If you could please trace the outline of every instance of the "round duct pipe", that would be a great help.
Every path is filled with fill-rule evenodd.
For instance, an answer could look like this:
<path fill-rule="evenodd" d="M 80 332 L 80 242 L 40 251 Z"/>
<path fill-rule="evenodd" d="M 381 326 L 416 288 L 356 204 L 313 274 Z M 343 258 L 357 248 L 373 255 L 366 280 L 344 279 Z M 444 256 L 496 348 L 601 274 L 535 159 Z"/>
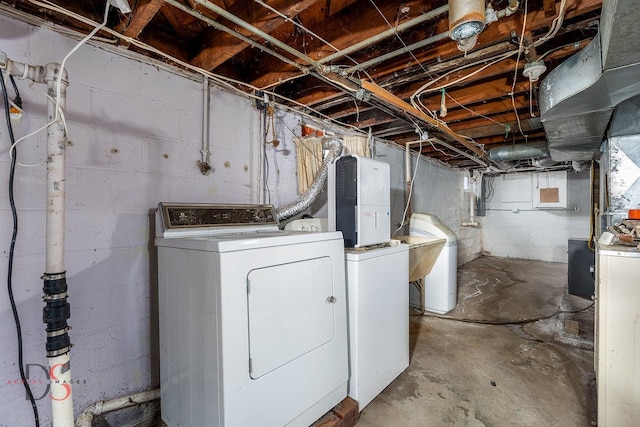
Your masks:
<path fill-rule="evenodd" d="M 488 151 L 488 156 L 490 160 L 496 163 L 508 161 L 545 158 L 550 156 L 547 142 L 534 142 L 536 143 L 522 144 L 493 148 Z"/>
<path fill-rule="evenodd" d="M 485 0 L 449 0 L 449 35 L 451 39 L 458 41 L 475 37 L 485 28 Z"/>
<path fill-rule="evenodd" d="M 575 172 L 582 172 L 587 170 L 590 168 L 591 162 L 587 161 L 578 161 L 574 160 L 573 162 L 572 160 L 572 168 L 573 168 Z"/>
<path fill-rule="evenodd" d="M 532 162 L 533 166 L 543 168 L 556 165 L 560 162 L 555 161 L 550 157 L 544 157 L 542 158 L 534 159 Z"/>

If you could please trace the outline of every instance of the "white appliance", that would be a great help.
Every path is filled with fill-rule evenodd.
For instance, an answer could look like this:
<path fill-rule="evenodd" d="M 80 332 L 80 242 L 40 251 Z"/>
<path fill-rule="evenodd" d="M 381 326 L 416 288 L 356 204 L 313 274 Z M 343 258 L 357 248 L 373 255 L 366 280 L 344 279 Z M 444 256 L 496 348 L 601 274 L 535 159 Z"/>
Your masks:
<path fill-rule="evenodd" d="M 157 223 L 162 225 L 157 233 L 160 330 L 161 401 L 162 418 L 168 426 L 308 426 L 347 396 L 348 369 L 345 276 L 342 236 L 339 232 L 313 233 L 279 231 L 272 206 L 160 204 Z"/>
<path fill-rule="evenodd" d="M 349 396 L 358 402 L 360 412 L 401 373 L 409 366 L 409 342 L 408 277 L 409 265 L 408 245 L 394 246 L 364 251 L 354 250 L 347 250 L 345 254 L 347 277 L 349 340 Z"/>
<path fill-rule="evenodd" d="M 421 236 L 442 238 L 446 239 L 445 246 L 440 253 L 430 273 L 424 277 L 424 300 L 420 301 L 421 297 L 420 292 L 411 285 L 410 292 L 410 304 L 415 307 L 424 307 L 425 310 L 440 314 L 444 314 L 455 308 L 457 300 L 457 237 L 454 232 L 443 223 L 435 215 L 415 212 L 411 215 L 409 227 L 409 236 Z"/>
<path fill-rule="evenodd" d="M 633 246 L 610 246 L 598 245 L 596 261 L 596 271 L 597 275 L 596 290 L 595 361 L 598 403 L 598 426 L 608 427 L 623 426 L 640 426 L 640 264 L 640 252 Z"/>
<path fill-rule="evenodd" d="M 388 163 L 358 156 L 352 155 L 340 157 L 329 169 L 328 190 L 329 229 L 343 232 L 345 247 L 360 247 L 390 242 L 390 168 Z"/>
<path fill-rule="evenodd" d="M 302 218 L 300 219 L 296 219 L 289 222 L 285 225 L 284 230 L 305 231 L 313 232 L 322 231 L 328 231 L 328 218 Z"/>

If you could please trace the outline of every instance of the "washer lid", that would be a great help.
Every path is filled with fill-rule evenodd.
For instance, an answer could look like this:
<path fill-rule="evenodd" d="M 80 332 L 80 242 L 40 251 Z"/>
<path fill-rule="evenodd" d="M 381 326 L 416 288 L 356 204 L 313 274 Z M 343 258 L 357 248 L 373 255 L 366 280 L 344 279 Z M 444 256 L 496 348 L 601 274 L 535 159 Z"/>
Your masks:
<path fill-rule="evenodd" d="M 208 236 L 198 236 L 179 238 L 156 238 L 155 242 L 157 246 L 216 252 L 230 252 L 262 248 L 283 246 L 325 241 L 330 240 L 340 240 L 340 245 L 342 245 L 342 234 L 339 232 L 317 232 L 289 231 L 281 231 L 257 231 L 246 233 L 240 233 L 224 234 Z"/>
<path fill-rule="evenodd" d="M 381 257 L 382 257 L 397 253 L 406 252 L 408 253 L 409 249 L 409 245 L 405 244 L 400 244 L 396 246 L 388 246 L 379 248 L 371 249 L 364 248 L 352 249 L 345 249 L 345 260 L 350 261 L 359 261 Z"/>

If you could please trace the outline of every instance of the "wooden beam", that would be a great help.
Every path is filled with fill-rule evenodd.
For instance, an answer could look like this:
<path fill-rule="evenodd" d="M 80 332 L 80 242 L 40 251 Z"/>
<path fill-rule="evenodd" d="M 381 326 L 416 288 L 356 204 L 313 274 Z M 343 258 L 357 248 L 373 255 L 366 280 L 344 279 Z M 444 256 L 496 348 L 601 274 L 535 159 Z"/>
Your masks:
<path fill-rule="evenodd" d="M 512 31 L 521 32 L 523 15 L 519 13 L 510 17 L 488 25 L 479 36 L 478 45 L 474 50 L 483 49 L 490 45 L 509 40 Z M 436 64 L 447 58 L 458 58 L 461 54 L 457 47 L 457 43 L 451 41 L 440 43 L 436 46 L 432 46 L 414 54 L 418 60 L 428 68 L 430 64 Z M 402 75 L 407 66 L 407 56 L 405 55 L 388 62 L 384 67 L 377 67 L 382 71 L 374 70 L 368 70 L 371 76 L 376 80 L 398 73 Z M 568 7 L 565 16 L 565 20 L 573 18 L 600 8 L 603 0 L 581 0 L 576 4 Z M 527 13 L 527 30 L 532 30 L 548 28 L 553 18 L 545 18 L 543 10 L 534 10 Z M 559 11 L 559 3 L 555 11 Z M 418 67 L 412 63 L 411 67 Z"/>
<path fill-rule="evenodd" d="M 459 143 L 472 152 L 481 160 L 484 159 L 484 154 L 481 149 L 460 135 L 450 129 L 446 126 L 444 126 L 436 121 L 430 116 L 415 108 L 401 99 L 372 82 L 362 81 L 362 88 L 371 93 L 373 97 L 394 107 L 412 116 L 417 119 L 434 127 L 454 141 Z"/>
<path fill-rule="evenodd" d="M 316 20 L 316 25 L 308 25 L 303 18 L 303 24 L 311 31 L 328 41 L 338 49 L 344 49 L 354 44 L 387 31 L 389 26 L 374 7 L 363 7 L 360 13 L 345 13 L 351 10 L 344 10 L 329 19 Z M 289 65 L 282 64 L 280 61 L 271 59 L 263 62 L 262 67 L 267 72 L 250 83 L 258 87 L 266 87 L 298 74 L 296 68 Z M 314 37 L 306 40 L 305 46 L 294 46 L 300 50 L 304 49 L 307 56 L 316 59 L 320 59 L 335 53 L 334 49 Z M 398 6 L 396 2 L 380 2 L 379 7 L 383 14 L 388 17 L 395 16 Z M 425 4 L 420 0 L 410 0 L 402 2 L 410 8 L 411 14 L 417 16 L 425 8 Z"/>
<path fill-rule="evenodd" d="M 208 70 L 214 69 L 249 46 L 249 43 L 238 40 L 235 36 L 222 32 L 211 30 L 207 41 L 208 46 L 201 50 L 191 61 L 192 65 Z M 269 9 L 261 7 L 253 11 L 245 5 L 234 4 L 228 11 L 266 33 L 270 33 L 286 22 L 285 18 L 275 14 Z M 289 0 L 278 0 L 270 3 L 272 7 L 288 17 L 294 17 L 317 2 L 319 0 L 302 0 L 294 3 Z M 247 30 L 236 28 L 238 32 L 253 39 L 259 38 Z"/>
<path fill-rule="evenodd" d="M 546 18 L 550 18 L 554 16 L 556 11 L 556 4 L 555 0 L 543 0 L 543 6 L 544 14 Z"/>
<path fill-rule="evenodd" d="M 508 77 L 505 77 L 486 82 L 482 84 L 481 88 L 474 87 L 446 92 L 461 105 L 468 105 L 483 102 L 489 102 L 495 99 L 505 99 L 511 92 L 512 87 Z M 436 94 L 422 101 L 429 111 L 439 110 L 440 106 L 440 95 Z M 529 92 L 529 82 L 521 81 L 516 84 L 513 91 L 515 95 Z M 447 105 L 452 105 L 451 100 L 447 99 Z"/>
<path fill-rule="evenodd" d="M 188 15 L 186 15 L 177 9 L 172 7 L 165 7 L 160 9 L 160 12 L 163 16 L 169 23 L 175 32 L 177 36 L 186 41 L 190 40 L 197 34 L 193 34 L 191 31 L 187 31 L 185 24 L 187 22 L 186 19 L 193 19 Z M 202 21 L 198 20 L 196 21 L 196 28 L 199 29 L 201 25 L 205 25 Z M 193 22 L 195 21 L 188 21 Z"/>
<path fill-rule="evenodd" d="M 358 0 L 327 0 L 327 16 L 331 16 L 334 15 Z"/>
<path fill-rule="evenodd" d="M 165 2 L 162 0 L 141 0 L 137 5 L 130 18 L 126 17 L 116 29 L 116 30 L 123 33 L 126 36 L 136 39 L 144 29 L 156 15 Z"/>

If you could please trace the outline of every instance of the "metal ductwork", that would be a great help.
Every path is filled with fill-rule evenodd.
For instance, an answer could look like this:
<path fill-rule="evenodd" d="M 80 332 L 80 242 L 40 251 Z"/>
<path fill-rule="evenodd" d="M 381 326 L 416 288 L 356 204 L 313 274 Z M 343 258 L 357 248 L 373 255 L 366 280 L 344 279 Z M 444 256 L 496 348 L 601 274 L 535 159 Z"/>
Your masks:
<path fill-rule="evenodd" d="M 640 9 L 637 4 L 637 0 L 608 0 L 603 2 L 599 33 L 588 46 L 552 71 L 542 82 L 540 89 L 540 104 L 541 118 L 549 144 L 549 151 L 553 161 L 590 161 L 596 156 L 614 111 L 618 104 L 640 93 L 640 51 L 634 44 L 640 37 Z"/>
<path fill-rule="evenodd" d="M 496 147 L 488 151 L 488 158 L 502 169 L 509 169 L 515 166 L 516 161 L 521 160 L 536 159 L 534 160 L 542 163 L 535 166 L 542 167 L 547 165 L 546 159 L 548 159 L 550 155 L 547 142 L 534 142 L 536 143 L 521 144 L 509 146 Z"/>
<path fill-rule="evenodd" d="M 495 162 L 523 160 L 528 159 L 549 157 L 549 152 L 548 147 L 546 142 L 535 142 L 535 143 L 512 145 L 514 146 L 504 146 L 491 149 L 488 152 L 489 159 Z"/>
<path fill-rule="evenodd" d="M 327 179 L 329 164 L 333 162 L 342 153 L 343 145 L 342 141 L 336 138 L 324 137 L 322 140 L 323 149 L 329 151 L 324 158 L 314 180 L 304 194 L 298 199 L 286 205 L 276 209 L 276 214 L 279 221 L 282 221 L 292 217 L 302 212 L 310 206 L 312 202 L 316 199 L 324 187 Z"/>

